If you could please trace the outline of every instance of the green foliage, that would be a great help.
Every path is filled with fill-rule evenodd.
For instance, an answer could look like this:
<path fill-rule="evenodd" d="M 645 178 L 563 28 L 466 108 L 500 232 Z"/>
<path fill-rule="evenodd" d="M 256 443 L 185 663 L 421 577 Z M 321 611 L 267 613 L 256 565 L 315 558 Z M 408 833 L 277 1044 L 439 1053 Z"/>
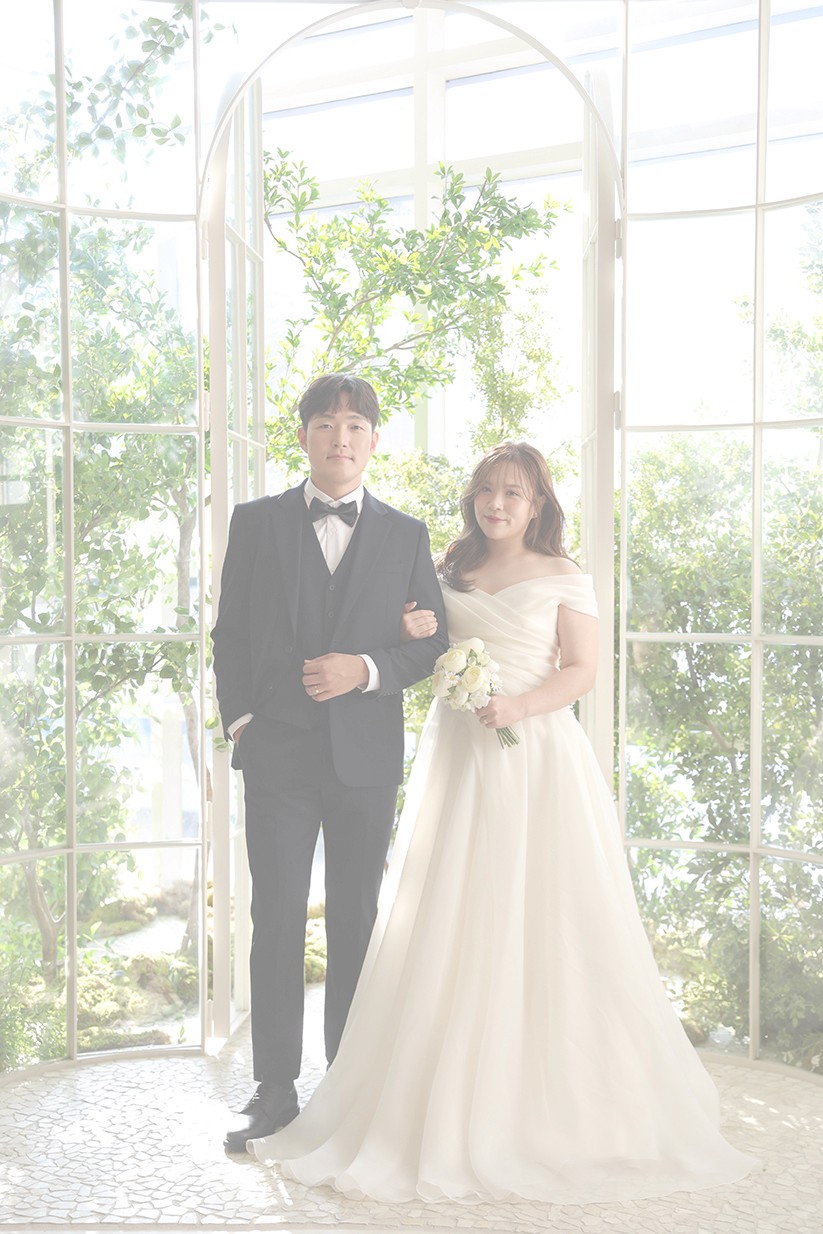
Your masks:
<path fill-rule="evenodd" d="M 0 971 L 0 1024 L 3 1030 L 0 1034 L 0 1072 L 10 1070 L 36 1062 L 56 1060 L 66 1056 L 66 1027 L 65 1004 L 55 988 L 35 982 L 27 983 L 21 987 L 19 961 L 15 955 L 14 970 L 11 974 Z M 14 940 L 8 939 L 6 946 L 11 950 Z"/>
<path fill-rule="evenodd" d="M 397 452 L 390 455 L 375 455 L 369 465 L 369 487 L 380 497 L 427 524 L 433 553 L 438 555 L 459 534 L 462 527 L 462 518 L 460 514 L 460 498 L 468 478 L 468 470 L 459 464 L 452 463 L 447 458 L 415 450 Z"/>
<path fill-rule="evenodd" d="M 55 934 L 53 955 L 46 955 L 33 914 L 17 915 L 12 904 L 3 900 L 0 904 L 0 1072 L 32 1062 L 64 1057 L 66 1048 L 66 1033 L 62 936 Z M 26 881 L 25 872 L 19 869 L 3 872 L 2 891 L 16 893 L 18 900 L 25 894 L 20 885 Z M 45 901 L 56 919 L 62 916 L 62 900 Z M 47 965 L 53 965 L 54 972 L 47 971 Z M 53 888 L 42 895 L 53 894 Z"/>
<path fill-rule="evenodd" d="M 501 313 L 499 306 L 486 301 L 472 306 L 467 316 L 465 334 L 472 360 L 474 377 L 484 410 L 483 415 L 470 434 L 473 453 L 479 457 L 504 440 L 529 440 L 540 448 L 545 448 L 541 439 L 548 424 L 551 404 L 558 398 L 556 364 L 546 327 L 549 289 L 543 284 L 529 286 L 524 302 Z M 537 262 L 533 272 L 538 275 L 546 264 Z"/>
<path fill-rule="evenodd" d="M 769 359 L 775 366 L 776 370 L 770 392 L 773 397 L 780 397 L 784 388 L 790 392 L 792 419 L 807 416 L 820 417 L 823 413 L 823 206 L 819 201 L 805 205 L 805 241 L 801 249 L 801 274 L 810 293 L 820 301 L 804 322 L 793 319 L 785 310 L 771 315 L 767 322 L 766 337 Z M 748 317 L 752 307 L 744 302 Z"/>
<path fill-rule="evenodd" d="M 636 836 L 746 843 L 749 830 L 751 656 L 746 640 L 753 622 L 751 457 L 749 445 L 730 433 L 671 437 L 634 457 L 629 468 L 629 628 L 697 635 L 681 645 L 629 642 L 627 817 L 630 831 Z M 739 1046 L 748 1039 L 749 894 L 747 858 L 727 853 L 637 849 L 635 872 L 638 899 L 662 969 L 671 976 L 673 991 L 697 1038 L 705 1039 L 723 1025 Z M 762 661 L 763 750 L 760 771 L 761 831 L 764 842 L 799 853 L 823 851 L 823 650 L 814 645 L 766 645 Z M 761 1039 L 766 1054 L 812 1070 L 820 1070 L 823 1040 L 823 884 L 819 865 L 788 859 L 764 861 L 760 872 Z M 811 581 L 820 577 L 823 564 L 823 434 L 813 426 L 780 436 L 796 450 L 772 452 L 768 429 L 763 478 L 762 627 L 767 634 L 810 636 L 823 630 L 823 594 Z M 766 323 L 770 362 L 782 378 L 793 416 L 821 415 L 823 382 L 823 316 L 812 313 L 803 324 L 783 314 Z M 803 270 L 811 293 L 823 293 L 823 213 L 810 207 Z M 700 634 L 740 633 L 739 644 L 705 642 Z"/>
<path fill-rule="evenodd" d="M 304 978 L 307 983 L 321 982 L 325 979 L 327 959 L 325 920 L 323 916 L 314 916 L 307 921 L 305 950 L 304 957 Z"/>
<path fill-rule="evenodd" d="M 651 447 L 631 457 L 629 475 L 629 628 L 677 632 L 742 632 L 751 629 L 751 447 L 735 435 L 713 434 L 674 434 L 654 439 Z"/>
<path fill-rule="evenodd" d="M 136 141 L 150 145 L 183 144 L 186 139 L 180 115 L 158 115 L 157 92 L 172 61 L 190 42 L 192 31 L 192 3 L 188 0 L 173 7 L 165 20 L 154 15 L 142 21 L 133 12 L 134 23 L 124 28 L 125 43 L 121 53 L 119 38 L 111 41 L 112 50 L 121 54 L 97 76 L 72 72 L 71 64 L 66 65 L 65 92 L 69 159 L 84 154 L 96 159 L 110 159 L 123 163 Z M 39 98 L 16 111 L 9 112 L 0 131 L 0 144 L 14 153 L 14 192 L 36 196 L 41 176 L 54 165 L 58 112 L 54 91 L 42 91 Z M 204 25 L 207 42 L 222 27 Z M 19 133 L 25 134 L 25 141 L 18 140 Z"/>
<path fill-rule="evenodd" d="M 76 772 L 79 838 L 87 843 L 124 840 L 135 779 L 115 758 L 145 703 L 140 692 L 147 682 L 165 681 L 178 697 L 195 767 L 199 737 L 193 686 L 197 669 L 196 615 L 190 597 L 192 549 L 197 515 L 198 456 L 194 436 L 127 432 L 130 423 L 185 426 L 193 422 L 196 393 L 196 342 L 147 267 L 146 254 L 155 234 L 150 224 L 74 217 L 69 238 L 68 260 L 72 291 L 72 392 L 77 419 L 122 425 L 124 430 L 74 433 L 72 533 L 77 628 L 102 640 L 78 644 L 74 668 L 77 691 Z M 0 255 L 6 272 L 0 302 L 0 394 L 6 414 L 40 418 L 44 427 L 3 430 L 2 469 L 7 498 L 0 509 L 0 628 L 5 634 L 64 634 L 65 435 L 47 424 L 61 417 L 63 369 L 58 305 L 59 235 L 55 215 L 0 202 Z M 0 651 L 0 846 L 5 853 L 66 844 L 66 671 L 60 646 L 43 642 Z M 64 875 L 62 860 L 45 861 L 0 869 L 4 944 L 19 963 L 9 963 L 2 1001 L 0 1037 L 12 1033 L 7 1066 L 65 1050 L 62 950 Z M 182 140 L 180 118 L 156 119 L 154 102 L 162 70 L 190 37 L 190 3 L 172 9 L 168 22 L 152 17 L 126 31 L 127 44 L 141 39 L 141 56 L 117 60 L 97 81 L 68 74 L 69 159 L 86 149 L 94 156 L 123 158 L 128 144 L 141 140 L 141 149 Z M 0 141 L 20 151 L 14 189 L 29 193 L 54 154 L 54 97 L 45 98 L 26 113 L 26 146 L 15 145 L 18 117 L 6 115 L 0 123 Z M 77 860 L 78 913 L 110 898 L 133 859 L 126 853 L 82 853 Z M 105 642 L 105 636 L 149 632 L 159 636 L 152 642 Z M 191 631 L 192 640 L 173 644 L 161 636 Z M 30 1007 L 40 1008 L 42 1032 L 33 1029 Z M 151 632 L 145 616 L 153 607 L 159 619 Z M 19 1020 L 28 1036 L 10 1028 Z"/>
<path fill-rule="evenodd" d="M 390 203 L 367 184 L 361 186 L 354 209 L 323 219 L 316 213 L 319 187 L 303 163 L 281 150 L 265 154 L 264 194 L 267 225 L 282 258 L 297 263 L 306 298 L 299 314 L 287 321 L 277 353 L 267 362 L 267 391 L 273 414 L 268 423 L 268 451 L 290 471 L 300 470 L 303 457 L 295 443 L 294 403 L 310 379 L 327 371 L 355 371 L 369 376 L 386 414 L 409 411 L 433 388 L 452 381 L 455 361 L 471 313 L 485 305 L 493 315 L 504 310 L 512 282 L 539 275 L 539 264 L 517 268 L 506 280 L 500 266 L 501 255 L 523 237 L 548 234 L 554 222 L 553 207 L 522 207 L 503 193 L 499 176 L 488 169 L 478 189 L 469 190 L 460 174 L 442 164 L 438 170 L 439 198 L 432 223 L 427 228 L 399 227 L 392 221 Z"/>
<path fill-rule="evenodd" d="M 790 1061 L 803 1063 L 809 1042 L 823 1039 L 823 872 L 821 868 L 788 861 L 764 861 L 762 876 L 762 924 L 760 944 L 763 996 L 761 1005 L 762 1031 L 765 1047 L 769 1052 L 786 1053 Z"/>
<path fill-rule="evenodd" d="M 180 1019 L 185 1012 L 190 1012 L 197 1006 L 199 977 L 196 965 L 186 958 L 161 954 L 138 954 L 128 958 L 96 949 L 82 951 L 78 977 L 78 1046 L 82 1052 L 171 1043 L 174 1038 L 166 1022 Z"/>
<path fill-rule="evenodd" d="M 630 834 L 666 840 L 699 839 L 722 844 L 747 842 L 749 833 L 751 654 L 745 639 L 752 622 L 750 453 L 733 435 L 694 434 L 694 439 L 675 437 L 636 456 L 630 467 L 629 553 L 630 627 L 698 636 L 677 644 L 629 641 L 627 752 L 627 821 Z M 724 851 L 701 851 L 688 858 L 681 851 L 638 849 L 635 870 L 638 899 L 663 972 L 669 973 L 684 1016 L 703 1039 L 722 1026 L 732 1030 L 739 1045 L 748 1036 L 748 860 Z M 761 772 L 761 827 L 765 842 L 797 851 L 823 851 L 823 655 L 819 647 L 766 646 L 763 661 L 763 754 Z M 765 863 L 761 873 L 761 1030 L 765 1052 L 803 1066 L 813 1066 L 823 1031 L 823 893 L 819 866 L 789 860 Z M 807 460 L 768 459 L 765 464 L 763 521 L 769 541 L 764 563 L 763 614 L 767 630 L 802 633 L 823 628 L 823 602 L 819 588 L 809 587 L 810 567 L 818 562 L 823 524 L 823 490 L 818 469 Z M 730 630 L 741 634 L 739 644 L 703 641 L 700 634 Z"/>

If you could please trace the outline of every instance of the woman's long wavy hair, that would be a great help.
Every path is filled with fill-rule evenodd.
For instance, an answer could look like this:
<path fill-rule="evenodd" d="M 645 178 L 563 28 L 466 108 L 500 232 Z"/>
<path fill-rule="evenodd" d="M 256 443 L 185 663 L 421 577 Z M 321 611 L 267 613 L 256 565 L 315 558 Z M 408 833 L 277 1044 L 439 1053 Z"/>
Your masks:
<path fill-rule="evenodd" d="M 437 563 L 438 574 L 442 581 L 455 590 L 470 591 L 472 585 L 465 580 L 487 557 L 487 540 L 477 521 L 474 504 L 481 487 L 495 470 L 507 464 L 516 468 L 532 503 L 538 507 L 538 516 L 529 523 L 524 535 L 524 545 L 535 552 L 549 556 L 569 558 L 562 541 L 565 518 L 555 493 L 552 479 L 546 460 L 536 448 L 526 443 L 505 442 L 491 450 L 476 466 L 461 500 L 461 510 L 464 522 L 463 532 L 446 550 Z"/>

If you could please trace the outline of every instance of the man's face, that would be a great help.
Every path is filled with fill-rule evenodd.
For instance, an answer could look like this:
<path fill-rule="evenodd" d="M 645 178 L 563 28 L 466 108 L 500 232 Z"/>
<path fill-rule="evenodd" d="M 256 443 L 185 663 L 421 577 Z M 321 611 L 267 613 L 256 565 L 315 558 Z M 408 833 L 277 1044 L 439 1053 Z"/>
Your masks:
<path fill-rule="evenodd" d="M 352 408 L 346 398 L 333 410 L 312 416 L 306 429 L 298 428 L 298 441 L 309 458 L 311 479 L 319 489 L 335 500 L 342 497 L 358 487 L 367 462 L 377 445 L 378 435 L 368 419 Z"/>

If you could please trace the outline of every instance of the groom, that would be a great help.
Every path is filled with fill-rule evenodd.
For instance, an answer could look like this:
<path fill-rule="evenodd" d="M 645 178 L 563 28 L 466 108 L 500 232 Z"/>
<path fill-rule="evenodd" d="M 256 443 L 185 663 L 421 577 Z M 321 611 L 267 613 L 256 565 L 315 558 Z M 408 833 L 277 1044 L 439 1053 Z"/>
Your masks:
<path fill-rule="evenodd" d="M 314 380 L 299 400 L 298 441 L 308 457 L 310 477 L 296 488 L 235 507 L 223 569 L 218 617 L 213 633 L 217 696 L 226 734 L 234 740 L 233 766 L 243 768 L 248 856 L 252 877 L 251 1019 L 253 1061 L 257 1090 L 225 1137 L 225 1148 L 242 1152 L 248 1139 L 266 1135 L 291 1121 L 298 1112 L 295 1085 L 302 1058 L 305 924 L 313 855 L 319 828 L 323 826 L 326 872 L 327 971 L 325 997 L 325 1045 L 328 1062 L 335 1057 L 376 914 L 376 904 L 393 823 L 397 789 L 403 774 L 403 688 L 431 674 L 436 657 L 447 647 L 446 622 L 425 525 L 380 502 L 363 488 L 362 474 L 377 444 L 378 402 L 370 383 L 346 374 L 330 374 Z M 432 635 L 401 643 L 400 625 L 406 603 L 428 611 Z"/>

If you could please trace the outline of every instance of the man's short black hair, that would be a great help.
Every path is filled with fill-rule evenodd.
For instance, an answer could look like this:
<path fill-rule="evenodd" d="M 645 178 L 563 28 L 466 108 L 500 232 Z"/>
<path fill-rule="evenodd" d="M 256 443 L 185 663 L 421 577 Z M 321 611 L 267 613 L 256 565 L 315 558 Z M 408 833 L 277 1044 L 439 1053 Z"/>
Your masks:
<path fill-rule="evenodd" d="M 351 407 L 359 414 L 370 421 L 372 428 L 376 428 L 379 418 L 379 406 L 376 394 L 372 386 L 365 379 L 344 373 L 335 373 L 321 376 L 313 380 L 299 399 L 297 409 L 304 429 L 308 427 L 309 420 L 315 415 L 327 413 L 338 408 L 345 398 Z"/>

